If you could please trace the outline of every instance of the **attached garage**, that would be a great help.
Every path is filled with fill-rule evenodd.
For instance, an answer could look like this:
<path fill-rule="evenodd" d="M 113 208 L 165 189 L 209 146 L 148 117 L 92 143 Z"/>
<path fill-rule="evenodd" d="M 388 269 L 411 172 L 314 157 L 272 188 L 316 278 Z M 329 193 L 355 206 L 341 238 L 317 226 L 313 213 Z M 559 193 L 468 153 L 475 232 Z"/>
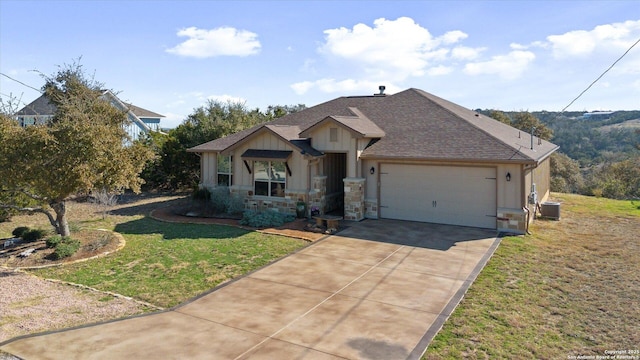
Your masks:
<path fill-rule="evenodd" d="M 380 217 L 384 218 L 428 222 L 496 229 L 496 167 L 441 166 L 406 164 L 380 164 Z"/>

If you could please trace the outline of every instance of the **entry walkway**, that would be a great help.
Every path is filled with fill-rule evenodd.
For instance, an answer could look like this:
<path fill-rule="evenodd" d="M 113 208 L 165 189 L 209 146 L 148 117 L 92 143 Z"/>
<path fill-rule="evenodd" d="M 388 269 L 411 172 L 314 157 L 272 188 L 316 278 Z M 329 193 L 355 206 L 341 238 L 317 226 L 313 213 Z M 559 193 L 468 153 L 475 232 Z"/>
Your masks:
<path fill-rule="evenodd" d="M 170 311 L 20 339 L 1 345 L 0 349 L 26 359 L 344 359 L 418 359 L 446 319 L 451 313 L 499 243 L 494 231 L 471 228 L 386 220 L 369 220 L 353 224 L 335 236 L 331 236 L 277 262 L 192 300 Z"/>

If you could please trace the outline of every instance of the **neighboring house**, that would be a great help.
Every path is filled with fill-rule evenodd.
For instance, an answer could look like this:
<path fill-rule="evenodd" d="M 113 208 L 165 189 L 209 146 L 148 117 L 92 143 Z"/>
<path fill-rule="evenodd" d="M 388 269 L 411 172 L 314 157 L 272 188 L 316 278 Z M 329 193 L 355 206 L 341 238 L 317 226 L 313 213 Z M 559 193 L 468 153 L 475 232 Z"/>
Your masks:
<path fill-rule="evenodd" d="M 117 108 L 123 111 L 127 111 L 127 115 L 130 122 L 125 128 L 127 132 L 133 140 L 138 139 L 140 135 L 151 131 L 161 131 L 160 125 L 160 121 L 164 116 L 131 104 L 127 104 L 123 102 L 109 90 L 104 90 L 102 96 Z M 43 124 L 54 116 L 57 107 L 44 95 L 41 96 L 20 110 L 14 115 L 22 127 L 37 124 Z"/>
<path fill-rule="evenodd" d="M 488 228 L 523 233 L 532 219 L 535 204 L 545 201 L 549 194 L 550 163 L 549 156 L 558 149 L 556 145 L 418 89 L 409 89 L 393 95 L 384 95 L 382 86 L 381 93 L 373 96 L 341 97 L 229 136 L 211 141 L 189 149 L 201 156 L 201 186 L 212 188 L 221 185 L 229 185 L 230 191 L 243 197 L 247 208 L 271 209 L 294 214 L 296 202 L 302 201 L 325 212 L 339 211 L 349 220 L 386 218 Z"/>

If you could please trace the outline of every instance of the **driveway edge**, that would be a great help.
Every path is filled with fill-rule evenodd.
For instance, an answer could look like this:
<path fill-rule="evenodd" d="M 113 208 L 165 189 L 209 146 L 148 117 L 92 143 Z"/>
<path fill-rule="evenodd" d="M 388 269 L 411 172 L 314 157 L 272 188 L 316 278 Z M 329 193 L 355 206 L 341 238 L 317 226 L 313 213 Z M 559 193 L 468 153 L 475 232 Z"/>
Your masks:
<path fill-rule="evenodd" d="M 431 342 L 463 298 L 468 290 L 479 274 L 486 265 L 498 247 L 501 241 L 499 233 L 490 247 L 464 282 L 447 304 L 407 358 L 407 360 L 419 360 L 426 352 Z"/>

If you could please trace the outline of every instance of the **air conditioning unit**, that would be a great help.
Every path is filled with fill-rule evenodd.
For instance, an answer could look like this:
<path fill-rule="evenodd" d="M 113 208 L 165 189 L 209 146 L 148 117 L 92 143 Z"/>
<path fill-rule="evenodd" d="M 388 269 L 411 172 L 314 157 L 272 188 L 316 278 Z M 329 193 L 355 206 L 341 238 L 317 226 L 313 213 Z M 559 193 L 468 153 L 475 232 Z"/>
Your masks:
<path fill-rule="evenodd" d="M 555 220 L 559 220 L 560 218 L 560 203 L 556 202 L 545 202 L 541 204 L 541 213 L 542 217 Z"/>

